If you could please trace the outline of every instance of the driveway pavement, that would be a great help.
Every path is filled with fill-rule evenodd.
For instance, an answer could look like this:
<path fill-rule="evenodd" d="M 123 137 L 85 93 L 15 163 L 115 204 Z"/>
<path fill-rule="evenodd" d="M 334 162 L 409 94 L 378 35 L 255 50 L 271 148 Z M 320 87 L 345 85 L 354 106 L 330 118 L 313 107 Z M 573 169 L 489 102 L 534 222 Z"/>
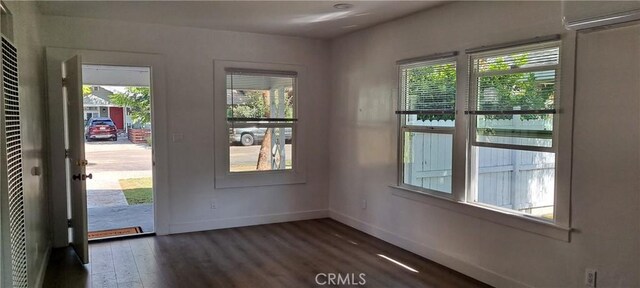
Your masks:
<path fill-rule="evenodd" d="M 117 141 L 102 141 L 88 142 L 85 146 L 85 151 L 86 157 L 89 162 L 86 170 L 90 173 L 106 172 L 111 171 L 151 171 L 152 167 L 152 152 L 151 148 L 145 145 L 132 143 L 127 139 L 122 137 Z"/>
<path fill-rule="evenodd" d="M 232 163 L 236 165 L 256 165 L 260 150 L 261 145 L 253 145 L 251 146 L 230 146 L 230 158 L 232 159 Z M 285 152 L 288 157 L 291 157 L 292 153 L 291 144 L 285 144 Z"/>
<path fill-rule="evenodd" d="M 124 137 L 120 137 L 118 141 L 104 141 L 86 142 L 85 147 L 85 157 L 88 161 L 87 172 L 93 174 L 93 179 L 87 181 L 87 199 L 89 231 L 94 231 L 135 226 L 142 226 L 144 232 L 153 232 L 153 216 L 152 205 L 128 205 L 118 180 L 130 178 L 143 178 L 152 176 L 152 158 L 151 148 L 145 145 L 134 144 Z"/>

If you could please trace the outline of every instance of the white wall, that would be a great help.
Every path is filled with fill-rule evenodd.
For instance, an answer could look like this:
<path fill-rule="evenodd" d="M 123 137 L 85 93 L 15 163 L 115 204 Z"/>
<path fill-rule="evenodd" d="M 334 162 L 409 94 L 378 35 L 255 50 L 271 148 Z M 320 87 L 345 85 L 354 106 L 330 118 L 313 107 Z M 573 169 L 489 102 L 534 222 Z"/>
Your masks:
<path fill-rule="evenodd" d="M 45 182 L 47 149 L 46 136 L 46 115 L 44 85 L 44 69 L 43 48 L 40 41 L 41 32 L 38 25 L 41 18 L 34 2 L 11 2 L 5 3 L 13 15 L 14 43 L 18 49 L 19 89 L 21 101 L 23 166 L 25 213 L 26 220 L 27 257 L 29 281 L 29 287 L 37 287 L 43 279 L 50 246 L 49 213 L 48 195 Z M 45 174 L 36 177 L 30 173 L 34 167 L 39 167 Z"/>
<path fill-rule="evenodd" d="M 46 46 L 115 51 L 125 51 L 161 54 L 165 61 L 167 119 L 163 119 L 167 124 L 168 138 L 173 138 L 171 134 L 180 133 L 183 137 L 181 141 L 173 143 L 171 139 L 158 139 L 168 144 L 168 177 L 169 199 L 168 206 L 169 232 L 183 232 L 326 216 L 328 204 L 328 139 L 328 65 L 329 45 L 324 41 L 298 38 L 158 25 L 52 16 L 44 16 L 42 25 L 44 29 L 43 42 Z M 302 65 L 306 67 L 309 80 L 308 93 L 297 95 L 305 100 L 305 107 L 299 107 L 305 118 L 314 120 L 307 123 L 308 171 L 306 184 L 269 186 L 237 189 L 214 189 L 214 131 L 213 60 L 232 60 Z M 64 197 L 55 196 L 53 216 L 63 220 L 65 208 Z M 55 228 L 55 246 L 65 246 L 64 225 L 57 224 Z M 59 141 L 62 134 L 62 124 L 58 121 L 52 123 L 52 141 Z M 60 99 L 50 99 L 50 114 L 61 113 Z M 64 195 L 63 187 L 52 185 L 53 194 Z M 211 211 L 209 202 L 215 198 L 217 203 L 217 209 Z"/>
<path fill-rule="evenodd" d="M 562 28 L 560 2 L 461 2 L 450 4 L 338 38 L 331 43 L 296 38 L 88 19 L 45 16 L 43 22 L 45 45 L 89 49 L 159 53 L 166 57 L 168 132 L 184 134 L 183 142 L 175 143 L 167 139 L 169 156 L 170 224 L 174 232 L 187 231 L 292 219 L 292 213 L 310 211 L 293 215 L 319 216 L 329 206 L 334 218 L 496 286 L 581 287 L 586 267 L 598 268 L 599 287 L 640 287 L 639 206 L 637 176 L 640 172 L 637 148 L 640 144 L 636 76 L 615 82 L 613 77 L 622 76 L 603 69 L 603 63 L 578 62 L 574 156 L 571 242 L 561 241 L 468 216 L 454 211 L 395 196 L 388 186 L 396 183 L 396 117 L 393 113 L 396 91 L 395 60 L 559 33 L 569 33 Z M 315 120 L 308 127 L 309 160 L 307 184 L 216 190 L 213 184 L 213 59 L 306 65 L 311 79 L 309 101 L 308 117 Z M 580 38 L 579 46 L 592 48 L 578 59 L 600 59 L 604 56 L 632 54 L 631 50 L 639 45 L 637 37 L 627 46 L 620 35 L 616 37 Z M 594 88 L 602 82 L 588 76 L 597 71 L 607 71 L 605 83 L 619 83 L 602 87 L 619 88 L 614 101 L 608 101 Z M 625 71 L 635 71 L 639 59 L 617 61 L 616 65 L 629 65 Z M 61 197 L 53 197 L 54 217 L 65 217 L 60 209 Z M 210 199 L 215 197 L 219 208 L 213 212 L 208 209 Z M 360 209 L 363 198 L 368 201 L 368 209 Z M 52 193 L 59 195 L 61 187 L 52 186 Z M 604 137 L 591 137 L 596 132 L 605 132 Z M 52 123 L 56 128 L 62 133 L 61 123 Z M 593 129 L 593 120 L 602 123 Z M 614 148 L 601 153 L 603 147 Z M 635 115 L 625 119 L 619 115 Z"/>
<path fill-rule="evenodd" d="M 561 19 L 561 3 L 554 2 L 456 2 L 334 39 L 332 43 L 332 86 L 330 135 L 332 139 L 339 139 L 339 148 L 330 150 L 330 212 L 332 217 L 374 235 L 486 282 L 501 287 L 525 286 L 546 287 L 582 287 L 584 282 L 584 268 L 598 268 L 598 287 L 640 287 L 640 218 L 637 176 L 640 172 L 638 151 L 640 122 L 638 118 L 638 49 L 640 45 L 636 32 L 635 37 L 604 37 L 597 39 L 598 45 L 582 40 L 577 45 L 591 48 L 590 54 L 579 57 L 577 83 L 571 217 L 574 230 L 569 243 L 476 218 L 451 210 L 396 196 L 389 186 L 397 183 L 397 128 L 397 118 L 393 112 L 397 94 L 395 61 L 420 56 L 561 33 L 575 33 L 564 30 Z M 607 55 L 619 55 L 615 65 L 607 66 L 603 62 L 585 63 Z M 615 94 L 594 93 L 612 87 L 617 89 Z M 590 75 L 594 72 L 602 72 L 603 80 Z M 367 200 L 368 208 L 361 209 L 361 200 Z M 624 75 L 631 75 L 623 80 L 614 80 Z M 623 56 L 632 56 L 625 63 Z M 617 69 L 625 72 L 609 73 Z"/>

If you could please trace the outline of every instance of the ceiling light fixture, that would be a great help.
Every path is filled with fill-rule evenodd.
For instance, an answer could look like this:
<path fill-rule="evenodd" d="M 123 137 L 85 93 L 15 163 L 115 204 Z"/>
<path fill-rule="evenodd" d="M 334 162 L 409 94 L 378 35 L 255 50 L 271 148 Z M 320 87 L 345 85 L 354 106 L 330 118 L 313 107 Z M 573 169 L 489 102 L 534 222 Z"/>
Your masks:
<path fill-rule="evenodd" d="M 333 8 L 340 10 L 345 10 L 349 9 L 353 7 L 353 5 L 348 3 L 339 3 L 332 6 L 335 7 Z"/>

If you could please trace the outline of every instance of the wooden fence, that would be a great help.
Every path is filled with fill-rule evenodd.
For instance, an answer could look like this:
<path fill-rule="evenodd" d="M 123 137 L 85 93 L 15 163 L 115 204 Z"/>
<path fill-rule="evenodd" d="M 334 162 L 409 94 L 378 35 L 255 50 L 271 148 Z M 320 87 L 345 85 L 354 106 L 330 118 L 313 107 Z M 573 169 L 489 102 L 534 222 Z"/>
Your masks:
<path fill-rule="evenodd" d="M 133 143 L 140 144 L 144 144 L 148 143 L 148 140 L 151 136 L 151 130 L 149 129 L 129 129 L 128 132 L 128 139 Z"/>
<path fill-rule="evenodd" d="M 539 208 L 543 208 L 553 204 L 554 199 L 555 157 L 553 153 L 537 152 L 480 147 L 476 147 L 475 159 L 469 162 L 475 166 L 472 170 L 477 180 L 476 193 L 473 197 L 479 202 L 502 207 L 524 211 Z M 424 133 L 412 133 L 406 137 L 405 152 L 405 183 L 439 191 L 451 192 L 452 135 L 448 134 Z M 504 144 L 510 141 L 527 142 L 534 141 L 539 144 L 551 144 L 539 142 L 552 141 L 544 139 L 514 139 L 507 137 L 499 137 L 491 136 L 493 140 L 497 140 Z M 549 120 L 531 120 L 524 124 L 533 129 L 540 129 L 549 125 Z M 513 120 L 491 120 L 495 121 L 503 121 L 503 127 L 514 127 L 508 124 Z M 441 126 L 452 125 L 451 121 L 438 121 Z M 496 126 L 501 123 L 492 123 Z"/>

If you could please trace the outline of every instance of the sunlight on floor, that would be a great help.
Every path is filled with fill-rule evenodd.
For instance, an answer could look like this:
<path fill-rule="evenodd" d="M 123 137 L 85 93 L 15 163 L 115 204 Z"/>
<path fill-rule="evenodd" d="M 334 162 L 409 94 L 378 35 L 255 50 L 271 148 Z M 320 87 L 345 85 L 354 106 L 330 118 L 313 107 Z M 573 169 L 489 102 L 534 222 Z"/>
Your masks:
<path fill-rule="evenodd" d="M 415 269 L 410 267 L 396 260 L 381 254 L 377 254 L 378 256 L 387 260 L 408 270 L 415 273 L 419 273 L 420 272 Z"/>
<path fill-rule="evenodd" d="M 356 245 L 358 245 L 358 243 L 349 239 L 346 239 L 340 235 L 336 233 L 333 234 L 333 235 L 350 243 Z"/>

